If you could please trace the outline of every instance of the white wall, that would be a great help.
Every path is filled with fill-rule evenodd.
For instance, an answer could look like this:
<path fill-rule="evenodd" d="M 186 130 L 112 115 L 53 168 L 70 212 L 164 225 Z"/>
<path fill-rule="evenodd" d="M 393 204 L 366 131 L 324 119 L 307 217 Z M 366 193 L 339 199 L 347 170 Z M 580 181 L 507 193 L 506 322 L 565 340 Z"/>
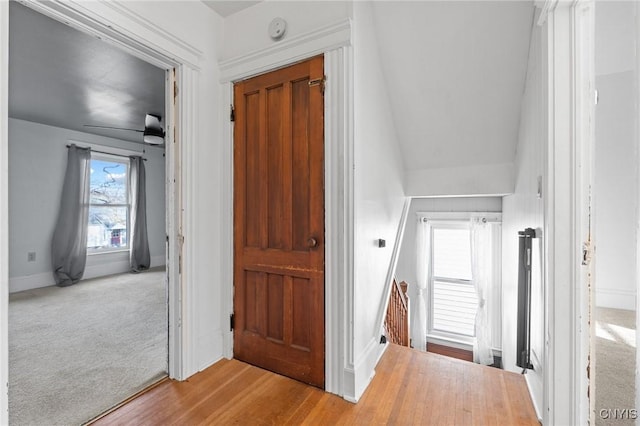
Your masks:
<path fill-rule="evenodd" d="M 313 31 L 325 26 L 339 22 L 345 18 L 351 16 L 351 7 L 348 1 L 265 1 L 229 16 L 224 21 L 224 38 L 225 42 L 222 47 L 221 60 L 225 60 L 258 51 L 272 46 L 278 42 L 271 39 L 268 34 L 268 25 L 276 17 L 282 17 L 287 23 L 287 28 L 284 40 Z"/>
<path fill-rule="evenodd" d="M 353 357 L 355 377 L 355 399 L 359 398 L 371 378 L 381 347 L 379 343 L 381 326 L 378 322 L 381 310 L 386 306 L 387 276 L 405 199 L 402 182 L 403 166 L 389 101 L 377 46 L 376 34 L 372 19 L 371 2 L 355 2 L 354 7 L 354 197 L 355 230 L 354 251 L 354 330 Z M 386 248 L 378 248 L 375 242 L 379 239 L 386 239 Z"/>
<path fill-rule="evenodd" d="M 411 324 L 415 324 L 418 301 L 417 297 L 416 274 L 416 234 L 418 222 L 417 217 L 417 212 L 502 212 L 502 197 L 468 197 L 466 198 L 412 198 L 404 233 L 402 244 L 399 255 L 395 276 L 398 282 L 404 281 L 409 284 L 408 294 L 410 299 L 411 309 Z M 417 337 L 412 335 L 412 340 Z"/>
<path fill-rule="evenodd" d="M 502 346 L 503 364 L 506 370 L 517 372 L 522 371 L 516 365 L 516 342 L 518 279 L 518 232 L 527 228 L 544 230 L 544 200 L 538 197 L 538 179 L 544 176 L 544 144 L 547 137 L 547 99 L 546 29 L 535 25 L 533 29 L 530 48 L 525 92 L 523 97 L 516 160 L 516 176 L 514 193 L 503 198 L 503 318 Z M 532 307 L 532 346 L 535 370 L 528 370 L 527 377 L 533 400 L 540 416 L 543 400 L 543 355 L 544 349 L 543 342 L 544 316 L 542 292 L 542 269 L 534 267 L 532 289 L 536 302 Z M 542 238 L 534 239 L 539 254 L 542 250 Z"/>
<path fill-rule="evenodd" d="M 10 291 L 18 291 L 55 284 L 51 267 L 51 240 L 57 218 L 67 159 L 67 144 L 72 141 L 89 143 L 141 152 L 143 147 L 137 144 L 124 141 L 16 119 L 9 119 L 9 263 Z M 147 147 L 144 155 L 147 180 L 147 223 L 152 266 L 165 265 L 165 163 L 162 149 Z M 128 271 L 128 252 L 88 256 L 84 279 Z M 27 262 L 27 252 L 36 252 L 36 262 Z"/>
<path fill-rule="evenodd" d="M 594 206 L 595 240 L 597 257 L 595 262 L 596 306 L 634 310 L 636 300 L 636 226 L 638 207 L 638 190 L 637 137 L 638 119 L 636 87 L 634 14 L 636 6 L 633 2 L 597 2 L 596 7 L 596 30 L 595 34 L 596 58 L 596 87 L 599 97 L 595 112 L 595 157 L 594 161 L 595 201 Z"/>

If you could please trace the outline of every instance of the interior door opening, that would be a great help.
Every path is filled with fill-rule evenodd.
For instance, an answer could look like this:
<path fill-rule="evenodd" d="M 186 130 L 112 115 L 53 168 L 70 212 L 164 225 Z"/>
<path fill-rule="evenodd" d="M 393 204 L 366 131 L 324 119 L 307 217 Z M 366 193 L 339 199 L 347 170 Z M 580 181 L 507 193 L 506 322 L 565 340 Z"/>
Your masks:
<path fill-rule="evenodd" d="M 634 421 L 637 417 L 637 396 L 638 288 L 638 207 L 640 190 L 638 155 L 640 121 L 638 107 L 640 96 L 638 89 L 639 62 L 637 45 L 639 35 L 637 2 L 595 2 L 595 85 L 596 93 L 594 141 L 591 154 L 593 158 L 593 193 L 591 210 L 593 219 L 593 242 L 596 246 L 592 269 L 594 273 L 591 303 L 591 322 L 596 324 L 592 335 L 590 387 L 591 405 L 591 419 L 596 425 L 619 421 Z"/>
<path fill-rule="evenodd" d="M 92 36 L 85 34 L 15 2 L 10 3 L 9 141 L 10 163 L 9 179 L 10 263 L 9 352 L 10 356 L 9 417 L 11 423 L 83 423 L 167 375 L 170 361 L 168 321 L 171 287 L 178 279 L 175 258 L 168 249 L 169 241 L 175 241 L 176 216 L 175 152 L 163 147 L 172 145 L 173 134 L 168 132 L 164 143 L 156 146 L 143 144 L 144 117 L 125 117 L 147 101 L 126 84 L 143 85 L 153 78 L 159 85 L 149 96 L 156 106 L 144 110 L 161 116 L 164 130 L 174 127 L 173 84 L 176 72 L 146 62 Z M 91 213 L 87 240 L 88 254 L 82 281 L 66 288 L 52 287 L 48 247 L 56 219 L 67 158 L 67 145 L 91 147 L 95 160 L 102 161 L 92 173 L 96 180 L 97 211 Z M 149 255 L 148 271 L 130 275 L 129 253 L 131 241 L 127 174 L 130 155 L 144 157 Z M 130 76 L 134 81 L 114 84 L 123 68 L 143 70 Z M 85 123 L 131 129 L 89 129 Z M 77 126 L 64 120 L 83 117 Z M 56 59 L 69 62 L 66 66 L 55 67 Z M 46 70 L 46 78 L 34 71 L 37 67 Z M 104 49 L 109 60 L 100 60 L 100 52 Z M 69 95 L 61 97 L 55 87 Z M 43 391 L 45 396 L 37 397 L 35 391 Z M 28 71 L 17 69 L 26 63 Z M 44 399 L 51 404 L 39 404 Z"/>

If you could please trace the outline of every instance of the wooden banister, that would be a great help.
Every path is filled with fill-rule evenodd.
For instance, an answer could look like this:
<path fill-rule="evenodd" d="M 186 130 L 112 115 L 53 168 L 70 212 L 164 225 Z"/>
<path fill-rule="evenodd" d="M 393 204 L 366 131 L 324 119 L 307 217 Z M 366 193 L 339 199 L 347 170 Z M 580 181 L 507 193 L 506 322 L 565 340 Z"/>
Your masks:
<path fill-rule="evenodd" d="M 404 346 L 410 346 L 409 325 L 409 299 L 407 293 L 407 282 L 398 283 L 394 278 L 392 286 L 385 322 L 385 328 L 388 332 L 389 342 Z"/>

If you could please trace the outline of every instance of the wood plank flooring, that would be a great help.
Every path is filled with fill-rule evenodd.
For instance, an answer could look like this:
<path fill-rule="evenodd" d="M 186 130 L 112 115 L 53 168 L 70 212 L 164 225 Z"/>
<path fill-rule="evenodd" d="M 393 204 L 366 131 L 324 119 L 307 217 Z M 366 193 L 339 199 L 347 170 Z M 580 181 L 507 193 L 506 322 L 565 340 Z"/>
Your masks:
<path fill-rule="evenodd" d="M 161 425 L 241 424 L 260 425 L 301 424 L 411 425 L 539 425 L 523 376 L 431 353 L 425 353 L 390 344 L 376 369 L 376 376 L 358 404 L 352 404 L 335 395 L 235 360 L 223 360 L 183 382 L 166 381 L 122 407 L 97 421 L 95 425 Z"/>

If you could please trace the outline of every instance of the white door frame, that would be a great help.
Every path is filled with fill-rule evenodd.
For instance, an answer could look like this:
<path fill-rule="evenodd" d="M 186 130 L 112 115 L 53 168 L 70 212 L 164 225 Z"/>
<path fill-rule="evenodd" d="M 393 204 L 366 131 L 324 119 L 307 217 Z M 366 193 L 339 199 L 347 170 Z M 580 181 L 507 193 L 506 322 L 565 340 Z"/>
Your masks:
<path fill-rule="evenodd" d="M 576 425 L 595 421 L 593 410 L 594 382 L 588 375 L 595 376 L 595 352 L 593 351 L 595 339 L 595 290 L 593 248 L 595 244 L 593 236 L 594 222 L 593 208 L 594 204 L 593 181 L 595 141 L 594 133 L 595 105 L 595 32 L 594 19 L 595 3 L 589 0 L 577 0 L 572 9 L 572 66 L 574 77 L 572 92 L 574 148 L 573 157 L 573 199 L 574 225 L 572 230 L 573 240 L 573 273 L 576 285 L 574 301 L 575 321 L 574 363 L 575 391 L 574 400 Z"/>
<path fill-rule="evenodd" d="M 546 142 L 545 253 L 546 274 L 545 279 L 548 292 L 547 321 L 546 327 L 547 367 L 544 376 L 544 395 L 543 424 L 587 424 L 590 414 L 587 394 L 589 383 L 587 375 L 591 333 L 589 323 L 590 308 L 589 265 L 582 265 L 584 243 L 590 242 L 591 168 L 593 144 L 593 0 L 575 0 L 570 2 L 544 0 L 541 21 L 547 25 L 548 113 L 548 138 Z"/>
<path fill-rule="evenodd" d="M 97 36 L 152 64 L 168 70 L 176 69 L 175 76 L 179 90 L 174 103 L 173 85 L 168 77 L 166 95 L 166 118 L 175 117 L 172 128 L 167 128 L 166 170 L 167 194 L 167 231 L 169 246 L 167 273 L 169 280 L 168 304 L 169 308 L 169 377 L 181 380 L 194 373 L 197 369 L 192 359 L 194 352 L 189 339 L 194 320 L 188 316 L 191 312 L 193 290 L 189 278 L 194 268 L 191 259 L 193 238 L 184 239 L 183 228 L 189 229 L 192 219 L 186 207 L 191 204 L 195 186 L 193 145 L 177 142 L 194 140 L 197 133 L 197 115 L 195 110 L 199 97 L 197 84 L 201 52 L 157 26 L 150 32 L 146 18 L 127 8 L 126 4 L 112 2 L 42 3 L 32 0 L 23 0 L 22 4 L 84 32 Z M 0 1 L 0 108 L 0 349 L 0 382 L 2 386 L 0 393 L 0 424 L 8 424 L 8 296 L 9 292 L 8 267 L 8 129 L 8 60 L 9 2 Z"/>
<path fill-rule="evenodd" d="M 324 53 L 324 65 L 327 78 L 325 94 L 325 342 L 325 390 L 348 398 L 354 398 L 355 387 L 353 378 L 348 372 L 353 370 L 353 180 L 352 75 L 351 23 L 346 19 L 314 31 L 284 40 L 262 51 L 220 62 L 223 99 L 221 109 L 226 111 L 233 102 L 233 82 L 285 66 Z M 223 276 L 221 320 L 224 325 L 233 310 L 233 233 L 230 225 L 233 221 L 233 128 L 230 120 L 223 120 L 223 200 L 222 234 Z M 224 357 L 233 358 L 233 332 L 227 331 L 224 335 Z"/>

